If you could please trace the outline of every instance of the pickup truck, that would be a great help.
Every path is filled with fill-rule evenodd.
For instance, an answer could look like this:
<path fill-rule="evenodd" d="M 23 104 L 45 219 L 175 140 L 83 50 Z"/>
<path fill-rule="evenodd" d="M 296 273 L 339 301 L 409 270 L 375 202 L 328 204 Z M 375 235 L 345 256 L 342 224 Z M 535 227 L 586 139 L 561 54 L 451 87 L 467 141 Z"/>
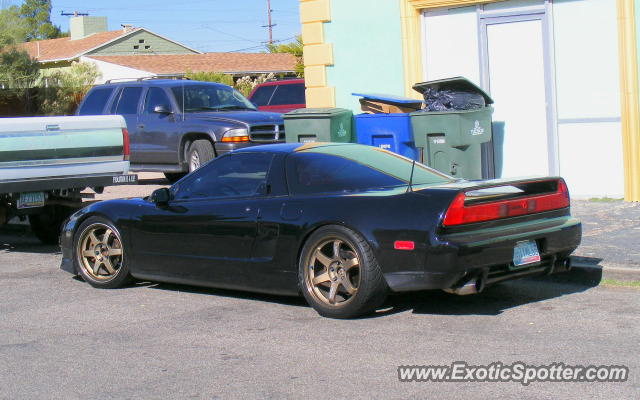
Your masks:
<path fill-rule="evenodd" d="M 134 81 L 112 82 L 96 86 L 89 91 L 78 108 L 77 115 L 100 115 L 115 114 L 124 116 L 129 132 L 131 143 L 131 170 L 136 171 L 150 171 L 163 172 L 170 181 L 174 181 L 208 161 L 218 156 L 240 148 L 261 144 L 284 142 L 284 124 L 281 114 L 258 111 L 255 106 L 237 91 L 229 86 L 217 83 L 186 80 L 150 79 L 139 79 Z"/>
<path fill-rule="evenodd" d="M 96 193 L 101 193 L 105 186 L 137 183 L 137 176 L 129 173 L 129 141 L 124 118 L 115 116 L 70 117 L 0 118 L 0 226 L 16 216 L 23 219 L 28 216 L 33 233 L 44 243 L 57 244 L 61 224 L 71 213 L 83 206 L 83 199 L 90 199 L 93 194 L 82 191 L 90 187 Z"/>

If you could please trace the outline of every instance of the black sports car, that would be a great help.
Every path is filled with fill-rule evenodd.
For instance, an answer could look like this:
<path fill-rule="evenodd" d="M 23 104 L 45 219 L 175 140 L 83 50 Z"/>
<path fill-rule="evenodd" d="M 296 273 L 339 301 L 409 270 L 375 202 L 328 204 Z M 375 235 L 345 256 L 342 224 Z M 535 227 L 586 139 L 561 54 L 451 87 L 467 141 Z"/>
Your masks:
<path fill-rule="evenodd" d="M 581 223 L 570 215 L 568 190 L 562 178 L 533 178 L 518 180 L 465 181 L 455 179 L 413 161 L 378 148 L 354 144 L 300 143 L 251 147 L 221 156 L 169 187 L 156 190 L 149 198 L 105 201 L 93 204 L 75 213 L 64 226 L 61 238 L 63 257 L 61 269 L 80 275 L 91 285 L 102 288 L 120 287 L 133 279 L 179 283 L 291 295 L 301 294 L 323 316 L 342 318 L 356 317 L 380 307 L 388 292 L 442 289 L 459 294 L 479 293 L 486 285 L 508 279 L 569 269 L 569 255 L 581 242 Z"/>

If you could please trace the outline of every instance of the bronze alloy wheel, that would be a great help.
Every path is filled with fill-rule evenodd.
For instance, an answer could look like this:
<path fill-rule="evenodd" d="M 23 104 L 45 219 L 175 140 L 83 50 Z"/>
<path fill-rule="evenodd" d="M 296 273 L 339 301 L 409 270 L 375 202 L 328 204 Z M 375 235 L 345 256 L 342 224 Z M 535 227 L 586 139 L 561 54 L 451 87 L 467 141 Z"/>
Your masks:
<path fill-rule="evenodd" d="M 79 261 L 79 265 L 88 277 L 97 281 L 105 282 L 114 279 L 120 271 L 123 263 L 123 251 L 121 239 L 117 231 L 105 224 L 97 222 L 88 226 L 82 231 L 77 248 L 77 256 Z"/>
<path fill-rule="evenodd" d="M 306 287 L 308 291 L 314 298 L 327 305 L 334 307 L 341 307 L 349 303 L 356 297 L 360 283 L 360 263 L 358 255 L 351 244 L 341 239 L 335 238 L 327 238 L 317 244 L 309 256 L 306 264 L 305 277 Z"/>

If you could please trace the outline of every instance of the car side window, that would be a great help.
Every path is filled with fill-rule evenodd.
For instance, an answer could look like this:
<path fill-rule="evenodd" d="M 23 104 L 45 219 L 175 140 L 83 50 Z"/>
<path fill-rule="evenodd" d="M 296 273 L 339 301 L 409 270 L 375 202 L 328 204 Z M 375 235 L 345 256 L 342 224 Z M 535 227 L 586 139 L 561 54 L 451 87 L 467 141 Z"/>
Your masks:
<path fill-rule="evenodd" d="M 116 108 L 116 114 L 120 115 L 131 114 L 137 114 L 139 100 L 140 100 L 142 89 L 142 87 L 125 87 L 122 92 L 120 99 Z"/>
<path fill-rule="evenodd" d="M 258 106 L 264 106 L 269 105 L 269 101 L 276 87 L 277 86 L 263 86 L 258 88 L 253 94 L 250 100 L 253 103 Z"/>
<path fill-rule="evenodd" d="M 339 156 L 314 153 L 296 153 L 287 157 L 287 178 L 291 194 L 347 193 L 377 188 L 400 186 L 406 183 L 399 179 L 376 169 Z"/>
<path fill-rule="evenodd" d="M 146 96 L 145 103 L 145 107 L 144 112 L 147 114 L 153 114 L 156 106 L 163 105 L 171 109 L 171 104 L 169 99 L 163 89 L 156 87 L 151 87 L 148 91 Z"/>
<path fill-rule="evenodd" d="M 277 105 L 300 104 L 305 104 L 305 89 L 303 84 L 282 84 L 284 85 L 279 85 L 275 93 L 271 99 L 270 105 Z"/>
<path fill-rule="evenodd" d="M 79 110 L 78 115 L 101 115 L 106 104 L 113 91 L 113 88 L 99 88 L 93 90 L 87 97 L 82 105 L 81 109 Z"/>
<path fill-rule="evenodd" d="M 175 200 L 185 200 L 205 198 L 217 198 L 250 197 L 265 194 L 268 173 L 274 155 L 267 153 L 244 153 L 242 154 L 233 154 L 217 159 L 196 171 L 188 178 L 173 186 L 171 190 Z"/>

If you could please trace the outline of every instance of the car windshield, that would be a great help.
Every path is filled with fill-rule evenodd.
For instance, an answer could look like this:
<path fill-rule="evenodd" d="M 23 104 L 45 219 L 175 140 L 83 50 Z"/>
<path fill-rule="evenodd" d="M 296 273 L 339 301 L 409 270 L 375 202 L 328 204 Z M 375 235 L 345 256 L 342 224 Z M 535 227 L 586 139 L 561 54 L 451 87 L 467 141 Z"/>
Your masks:
<path fill-rule="evenodd" d="M 289 180 L 294 193 L 300 194 L 338 192 L 349 192 L 405 186 L 411 181 L 413 185 L 438 184 L 450 182 L 455 179 L 417 162 L 391 152 L 376 147 L 355 145 L 310 144 L 299 147 L 289 161 L 290 176 Z"/>
<path fill-rule="evenodd" d="M 238 91 L 230 87 L 222 85 L 206 84 L 187 84 L 179 86 L 173 87 L 172 90 L 179 106 L 182 111 L 187 112 L 216 111 L 235 110 L 256 110 L 255 106 Z"/>

